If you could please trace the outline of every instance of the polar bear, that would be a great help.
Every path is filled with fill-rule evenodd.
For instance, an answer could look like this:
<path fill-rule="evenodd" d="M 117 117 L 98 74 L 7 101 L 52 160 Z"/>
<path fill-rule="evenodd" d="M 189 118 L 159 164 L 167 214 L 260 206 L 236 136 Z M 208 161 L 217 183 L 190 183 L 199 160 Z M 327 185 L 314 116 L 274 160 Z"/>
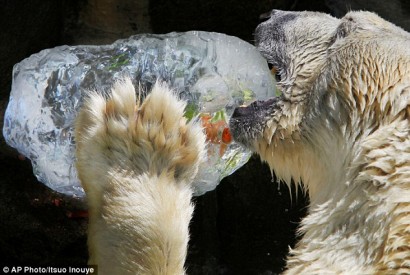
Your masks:
<path fill-rule="evenodd" d="M 230 120 L 230 128 L 235 139 L 252 149 L 286 182 L 302 182 L 310 194 L 309 215 L 302 221 L 300 232 L 303 236 L 288 258 L 286 274 L 410 274 L 410 46 L 410 34 L 369 12 L 350 12 L 340 20 L 321 13 L 273 11 L 256 30 L 256 44 L 269 63 L 276 69 L 282 96 L 264 101 L 257 101 L 246 107 L 238 107 Z M 164 86 L 157 85 L 143 103 L 137 102 L 133 86 L 129 80 L 115 84 L 111 97 L 106 99 L 94 93 L 85 104 L 76 122 L 77 168 L 89 202 L 89 239 L 90 263 L 99 265 L 100 274 L 183 274 L 189 233 L 188 227 L 192 212 L 190 184 L 204 155 L 205 137 L 200 126 L 194 122 L 187 123 L 183 117 L 184 104 Z"/>
<path fill-rule="evenodd" d="M 205 135 L 200 124 L 192 120 L 188 123 L 183 116 L 185 103 L 164 85 L 157 83 L 143 102 L 137 102 L 135 89 L 129 79 L 115 84 L 110 97 L 106 99 L 94 92 L 86 101 L 77 119 L 75 130 L 77 168 L 80 180 L 86 192 L 89 208 L 89 227 L 88 231 L 89 263 L 98 266 L 99 274 L 185 274 L 184 266 L 189 236 L 188 227 L 193 212 L 191 183 L 205 154 Z M 142 94 L 140 89 L 137 94 Z"/>
<path fill-rule="evenodd" d="M 254 150 L 268 164 L 275 174 L 289 184 L 293 181 L 304 184 L 310 195 L 309 213 L 303 220 L 300 227 L 302 238 L 288 257 L 286 274 L 410 274 L 410 34 L 370 12 L 350 12 L 339 20 L 326 14 L 311 12 L 289 12 L 273 10 L 257 28 L 255 35 L 256 46 L 276 71 L 282 93 L 280 97 L 262 101 L 257 101 L 246 107 L 238 107 L 229 121 L 233 138 Z"/>

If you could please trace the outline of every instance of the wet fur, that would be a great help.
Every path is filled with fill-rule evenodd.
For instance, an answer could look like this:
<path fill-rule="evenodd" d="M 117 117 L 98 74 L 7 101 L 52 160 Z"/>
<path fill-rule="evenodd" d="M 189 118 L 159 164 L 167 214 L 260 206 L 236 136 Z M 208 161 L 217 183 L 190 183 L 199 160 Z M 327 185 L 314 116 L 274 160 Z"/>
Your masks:
<path fill-rule="evenodd" d="M 410 274 L 410 66 L 409 34 L 373 14 L 365 12 L 352 12 L 339 20 L 323 14 L 306 12 L 302 13 L 273 12 L 270 20 L 259 26 L 256 32 L 256 44 L 266 59 L 280 70 L 282 94 L 280 98 L 238 109 L 231 118 L 230 125 L 235 138 L 258 153 L 280 177 L 290 184 L 291 179 L 304 184 L 310 195 L 309 215 L 302 221 L 300 232 L 304 236 L 289 255 L 286 274 Z M 182 274 L 188 239 L 188 226 L 192 211 L 190 182 L 195 175 L 204 151 L 205 138 L 200 127 L 194 123 L 186 123 L 182 113 L 184 106 L 165 86 L 157 85 L 145 101 L 136 105 L 135 93 L 130 81 L 114 85 L 112 96 L 107 100 L 96 94 L 92 95 L 79 115 L 76 127 L 78 172 L 88 198 L 90 215 L 89 238 L 90 263 L 99 265 L 100 274 Z"/>
<path fill-rule="evenodd" d="M 205 138 L 201 126 L 193 121 L 188 123 L 183 116 L 185 103 L 181 101 L 164 85 L 157 83 L 144 102 L 137 102 L 135 89 L 129 79 L 115 84 L 112 90 L 111 96 L 107 99 L 96 93 L 92 94 L 86 102 L 76 122 L 75 136 L 77 145 L 77 168 L 81 182 L 86 192 L 89 208 L 88 244 L 90 257 L 89 264 L 98 265 L 99 274 L 185 274 L 184 265 L 189 237 L 188 226 L 193 212 L 191 182 L 198 171 L 198 165 L 204 156 Z"/>
<path fill-rule="evenodd" d="M 279 70 L 282 78 L 279 85 L 283 93 L 279 98 L 268 103 L 257 102 L 246 108 L 238 108 L 229 122 L 236 140 L 251 148 L 267 162 L 276 175 L 291 185 L 291 180 L 303 183 L 310 196 L 309 214 L 303 220 L 299 230 L 303 237 L 288 257 L 286 274 L 410 274 L 410 34 L 369 12 L 351 12 L 340 20 L 324 14 L 311 12 L 291 12 L 273 11 L 270 19 L 259 26 L 256 31 L 256 45 L 269 62 Z"/>

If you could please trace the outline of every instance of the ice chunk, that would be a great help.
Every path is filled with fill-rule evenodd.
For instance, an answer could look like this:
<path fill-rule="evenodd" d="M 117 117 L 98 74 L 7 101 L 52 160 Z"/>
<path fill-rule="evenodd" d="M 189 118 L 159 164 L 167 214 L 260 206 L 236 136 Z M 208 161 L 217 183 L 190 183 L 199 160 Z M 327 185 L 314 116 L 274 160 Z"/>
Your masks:
<path fill-rule="evenodd" d="M 180 96 L 189 102 L 186 112 L 187 116 L 202 114 L 208 115 L 211 122 L 224 127 L 235 106 L 258 99 L 271 97 L 274 93 L 274 84 L 266 62 L 253 46 L 237 38 L 218 33 L 198 32 L 187 32 L 162 35 L 138 35 L 103 46 L 62 46 L 41 51 L 15 65 L 10 100 L 6 111 L 3 134 L 8 144 L 16 149 L 31 160 L 35 174 L 39 180 L 56 191 L 70 195 L 83 196 L 84 194 L 77 177 L 74 162 L 75 143 L 73 139 L 73 123 L 85 96 L 91 90 L 96 90 L 106 94 L 115 80 L 128 75 L 136 85 L 140 84 L 148 90 L 157 79 L 166 81 L 171 87 L 179 92 Z M 218 144 L 218 139 L 208 144 L 208 161 L 204 163 L 195 182 L 195 191 L 198 195 L 215 188 L 222 178 L 230 174 L 247 162 L 251 153 L 234 142 L 228 144 Z"/>

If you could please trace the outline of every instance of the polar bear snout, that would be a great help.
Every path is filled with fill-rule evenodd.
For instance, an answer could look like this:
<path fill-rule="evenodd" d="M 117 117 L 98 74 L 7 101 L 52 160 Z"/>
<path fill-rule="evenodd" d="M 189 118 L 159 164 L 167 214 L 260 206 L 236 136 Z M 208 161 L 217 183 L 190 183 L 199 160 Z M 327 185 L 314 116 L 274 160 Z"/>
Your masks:
<path fill-rule="evenodd" d="M 237 107 L 231 117 L 229 124 L 233 137 L 236 141 L 241 143 L 247 146 L 252 147 L 253 141 L 259 138 L 262 134 L 267 120 L 270 119 L 272 113 L 277 109 L 276 105 L 279 100 L 278 96 L 267 100 L 259 100 L 255 101 L 249 105 L 245 106 Z"/>

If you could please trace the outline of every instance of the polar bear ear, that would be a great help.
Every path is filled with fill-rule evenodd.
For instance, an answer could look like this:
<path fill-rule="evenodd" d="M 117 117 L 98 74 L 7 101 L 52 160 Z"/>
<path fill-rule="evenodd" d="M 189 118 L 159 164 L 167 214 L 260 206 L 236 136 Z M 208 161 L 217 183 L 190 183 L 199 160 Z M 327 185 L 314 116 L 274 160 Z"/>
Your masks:
<path fill-rule="evenodd" d="M 355 30 L 357 26 L 357 22 L 353 19 L 355 18 L 349 14 L 346 15 L 346 16 L 341 19 L 341 22 L 337 28 L 336 31 L 335 37 L 335 41 L 339 39 L 342 39 L 346 37 Z"/>

